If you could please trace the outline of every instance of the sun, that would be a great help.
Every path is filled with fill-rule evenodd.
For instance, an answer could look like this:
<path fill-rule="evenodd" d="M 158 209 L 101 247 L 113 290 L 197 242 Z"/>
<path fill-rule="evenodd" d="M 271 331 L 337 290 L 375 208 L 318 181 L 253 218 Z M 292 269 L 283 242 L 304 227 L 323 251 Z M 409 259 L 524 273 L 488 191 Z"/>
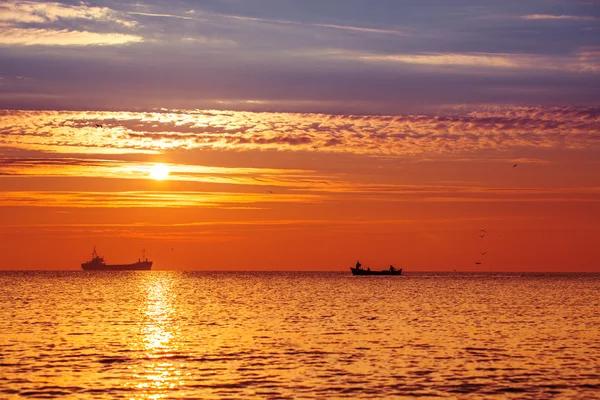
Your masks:
<path fill-rule="evenodd" d="M 165 180 L 169 175 L 169 171 L 168 167 L 162 164 L 156 164 L 150 168 L 150 177 L 156 180 Z"/>

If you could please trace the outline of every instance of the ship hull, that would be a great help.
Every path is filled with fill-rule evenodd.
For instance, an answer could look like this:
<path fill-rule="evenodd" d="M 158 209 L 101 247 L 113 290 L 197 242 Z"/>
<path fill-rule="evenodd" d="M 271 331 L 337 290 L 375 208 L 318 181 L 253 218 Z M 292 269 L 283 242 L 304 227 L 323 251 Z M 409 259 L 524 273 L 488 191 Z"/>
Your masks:
<path fill-rule="evenodd" d="M 151 270 L 153 262 L 151 261 L 147 261 L 143 262 L 139 262 L 131 264 L 115 265 L 110 265 L 94 263 L 82 263 L 81 266 L 83 270 L 89 270 L 112 271 L 120 271 L 143 270 Z"/>
<path fill-rule="evenodd" d="M 392 270 L 373 271 L 361 269 L 354 268 L 350 268 L 352 272 L 353 275 L 370 276 L 378 276 L 376 275 L 385 276 L 401 276 L 402 274 L 402 269 L 391 271 Z"/>

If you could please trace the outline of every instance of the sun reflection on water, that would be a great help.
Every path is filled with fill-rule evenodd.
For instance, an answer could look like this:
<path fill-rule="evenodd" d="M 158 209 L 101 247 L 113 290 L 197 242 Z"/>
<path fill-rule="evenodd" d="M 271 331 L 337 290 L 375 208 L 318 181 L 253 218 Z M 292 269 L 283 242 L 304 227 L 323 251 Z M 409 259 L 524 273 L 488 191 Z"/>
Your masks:
<path fill-rule="evenodd" d="M 185 386 L 184 377 L 181 371 L 181 362 L 176 361 L 181 359 L 180 328 L 177 322 L 177 313 L 174 307 L 173 297 L 175 295 L 172 289 L 174 276 L 160 273 L 143 276 L 140 282 L 140 291 L 144 293 L 145 299 L 144 310 L 139 326 L 139 335 L 132 339 L 132 346 L 138 354 L 138 362 L 132 367 L 133 381 L 124 383 L 125 387 L 138 389 L 136 398 L 155 399 L 165 398 L 169 396 L 169 391 Z"/>

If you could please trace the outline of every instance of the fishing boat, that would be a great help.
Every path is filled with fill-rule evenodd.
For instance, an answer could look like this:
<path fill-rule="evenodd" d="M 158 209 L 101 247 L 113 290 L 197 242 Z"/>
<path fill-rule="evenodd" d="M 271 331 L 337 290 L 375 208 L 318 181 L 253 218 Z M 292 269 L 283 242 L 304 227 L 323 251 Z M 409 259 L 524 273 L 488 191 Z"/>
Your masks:
<path fill-rule="evenodd" d="M 105 263 L 104 258 L 98 255 L 95 246 L 94 247 L 91 260 L 80 264 L 83 270 L 117 271 L 140 270 L 150 270 L 152 266 L 153 262 L 148 260 L 145 256 L 145 250 L 142 251 L 142 258 L 138 259 L 137 263 L 127 264 L 123 264 L 109 265 Z"/>
<path fill-rule="evenodd" d="M 372 271 L 371 272 L 370 268 L 364 270 L 358 261 L 355 268 L 350 268 L 353 275 L 381 275 L 398 276 L 402 275 L 402 268 L 396 270 L 392 265 L 388 270 Z"/>

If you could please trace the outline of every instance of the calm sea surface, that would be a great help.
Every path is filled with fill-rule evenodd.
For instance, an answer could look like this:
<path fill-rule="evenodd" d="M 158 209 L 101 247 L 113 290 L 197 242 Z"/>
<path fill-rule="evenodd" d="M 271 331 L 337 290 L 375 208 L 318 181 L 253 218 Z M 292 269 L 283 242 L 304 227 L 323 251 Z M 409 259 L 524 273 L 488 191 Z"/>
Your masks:
<path fill-rule="evenodd" d="M 0 398 L 26 397 L 75 398 L 373 398 L 425 396 L 469 398 L 600 398 L 600 274 L 435 274 L 415 273 L 400 277 L 353 277 L 348 273 L 232 273 L 181 272 L 78 272 L 0 272 Z"/>

